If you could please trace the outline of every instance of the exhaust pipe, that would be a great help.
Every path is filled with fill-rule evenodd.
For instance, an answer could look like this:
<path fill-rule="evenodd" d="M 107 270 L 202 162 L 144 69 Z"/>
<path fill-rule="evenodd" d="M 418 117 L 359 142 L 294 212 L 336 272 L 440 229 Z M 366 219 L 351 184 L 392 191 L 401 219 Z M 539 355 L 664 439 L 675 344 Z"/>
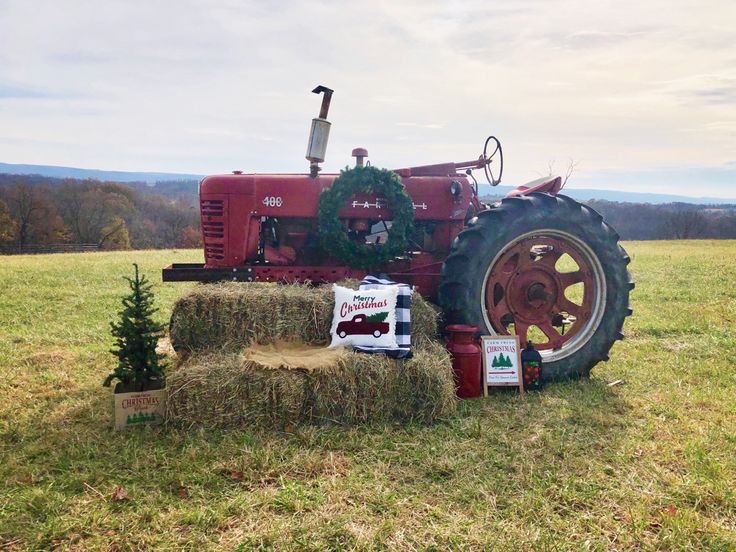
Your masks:
<path fill-rule="evenodd" d="M 316 178 L 320 170 L 319 163 L 324 162 L 331 124 L 326 118 L 327 118 L 333 90 L 321 85 L 311 91 L 316 94 L 324 93 L 318 118 L 313 118 L 309 137 L 306 158 L 310 163 L 310 177 Z"/>

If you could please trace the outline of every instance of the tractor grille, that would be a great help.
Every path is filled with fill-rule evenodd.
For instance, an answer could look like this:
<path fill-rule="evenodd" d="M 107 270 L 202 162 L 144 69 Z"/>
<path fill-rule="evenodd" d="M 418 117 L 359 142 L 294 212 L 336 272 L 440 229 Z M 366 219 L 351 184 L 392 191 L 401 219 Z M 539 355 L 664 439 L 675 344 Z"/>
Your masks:
<path fill-rule="evenodd" d="M 210 238 L 224 238 L 224 222 L 203 222 L 202 225 L 203 236 L 205 239 Z"/>
<path fill-rule="evenodd" d="M 201 199 L 200 204 L 202 233 L 204 242 L 205 260 L 206 264 L 212 261 L 221 261 L 225 259 L 225 248 L 226 232 L 225 223 L 226 203 L 226 199 Z"/>
<path fill-rule="evenodd" d="M 209 244 L 205 242 L 205 255 L 206 259 L 224 260 L 224 244 Z"/>
<path fill-rule="evenodd" d="M 201 212 L 202 216 L 221 217 L 224 215 L 224 200 L 207 200 L 203 199 L 201 202 Z"/>

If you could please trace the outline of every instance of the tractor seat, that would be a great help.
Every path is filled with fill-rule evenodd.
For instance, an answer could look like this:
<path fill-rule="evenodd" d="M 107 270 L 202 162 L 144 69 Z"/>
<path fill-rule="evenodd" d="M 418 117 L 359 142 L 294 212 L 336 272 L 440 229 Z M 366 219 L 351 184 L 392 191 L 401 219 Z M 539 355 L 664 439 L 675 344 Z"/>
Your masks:
<path fill-rule="evenodd" d="M 522 196 L 536 192 L 545 192 L 555 196 L 558 193 L 562 186 L 562 179 L 558 176 L 546 176 L 534 180 L 518 187 L 506 194 L 506 198 Z"/>

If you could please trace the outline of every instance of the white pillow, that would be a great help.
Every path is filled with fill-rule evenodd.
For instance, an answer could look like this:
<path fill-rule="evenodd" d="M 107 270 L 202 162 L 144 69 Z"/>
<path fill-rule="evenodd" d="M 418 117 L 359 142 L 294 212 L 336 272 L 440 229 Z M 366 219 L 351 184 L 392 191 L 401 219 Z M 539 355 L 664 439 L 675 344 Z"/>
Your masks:
<path fill-rule="evenodd" d="M 330 348 L 349 345 L 364 346 L 376 346 L 390 348 L 398 347 L 395 334 L 396 326 L 395 312 L 398 293 L 398 286 L 390 286 L 385 289 L 356 291 L 333 284 L 335 299 L 331 332 L 332 338 Z"/>

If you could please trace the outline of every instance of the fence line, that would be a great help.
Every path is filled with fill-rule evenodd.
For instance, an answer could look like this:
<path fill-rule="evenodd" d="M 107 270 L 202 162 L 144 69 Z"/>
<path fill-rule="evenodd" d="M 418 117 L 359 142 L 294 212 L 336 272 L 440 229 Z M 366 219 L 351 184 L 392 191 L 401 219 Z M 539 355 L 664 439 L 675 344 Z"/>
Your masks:
<path fill-rule="evenodd" d="M 15 245 L 11 246 L 0 246 L 0 255 L 36 254 L 70 253 L 71 252 L 92 252 L 100 250 L 100 246 L 96 244 L 25 244 L 22 246 Z"/>

